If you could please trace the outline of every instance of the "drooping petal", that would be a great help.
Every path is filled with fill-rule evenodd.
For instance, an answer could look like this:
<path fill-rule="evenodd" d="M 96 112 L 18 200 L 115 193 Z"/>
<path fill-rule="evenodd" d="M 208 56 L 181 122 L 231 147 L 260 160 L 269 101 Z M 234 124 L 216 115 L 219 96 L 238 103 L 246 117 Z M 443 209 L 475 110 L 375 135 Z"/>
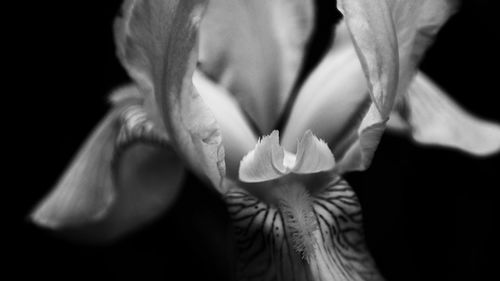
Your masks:
<path fill-rule="evenodd" d="M 330 150 L 328 146 L 325 142 L 314 135 L 308 129 L 298 144 L 296 160 L 294 167 L 292 169 L 292 173 L 303 174 L 308 174 L 331 170 L 334 167 L 335 163 L 334 157 Z"/>
<path fill-rule="evenodd" d="M 257 142 L 257 138 L 252 130 L 239 105 L 232 95 L 219 85 L 216 84 L 199 71 L 196 71 L 192 81 L 204 101 L 213 113 L 221 129 L 222 137 L 222 141 L 224 146 L 226 169 L 229 176 L 234 179 L 238 179 L 238 170 L 240 161 L 247 153 L 253 149 Z"/>
<path fill-rule="evenodd" d="M 104 240 L 111 239 L 130 231 L 154 218 L 171 205 L 175 199 L 180 187 L 180 182 L 183 176 L 183 168 L 175 152 L 167 145 L 164 131 L 158 130 L 142 108 L 142 98 L 136 87 L 128 87 L 121 90 L 110 99 L 117 103 L 91 135 L 51 193 L 40 204 L 31 215 L 32 219 L 40 225 L 55 229 L 75 228 L 93 236 L 91 239 Z"/>
<path fill-rule="evenodd" d="M 373 102 L 358 129 L 358 138 L 353 138 L 353 143 L 347 150 L 346 154 L 339 164 L 339 172 L 366 169 L 370 163 L 384 129 L 398 93 L 404 92 L 408 79 L 412 76 L 423 53 L 440 27 L 452 12 L 453 2 L 449 0 L 389 1 L 384 0 L 376 1 L 338 1 L 338 7 L 343 13 L 368 82 L 368 86 Z"/>
<path fill-rule="evenodd" d="M 221 191 L 223 178 L 225 173 L 224 150 L 221 144 L 221 134 L 216 121 L 212 114 L 192 85 L 192 79 L 197 60 L 197 43 L 198 29 L 207 1 L 201 0 L 153 0 L 149 1 L 141 0 L 128 0 L 123 7 L 123 17 L 116 22 L 118 53 L 123 63 L 133 78 L 141 85 L 141 89 L 146 92 L 152 92 L 161 117 L 165 126 L 171 137 L 172 144 L 195 170 L 199 175 L 210 180 L 214 187 Z"/>
<path fill-rule="evenodd" d="M 200 34 L 200 55 L 201 69 L 210 77 L 228 89 L 238 100 L 260 129 L 262 134 L 268 134 L 276 123 L 293 86 L 302 62 L 303 52 L 313 26 L 313 5 L 311 0 L 211 0 L 202 22 Z"/>
<path fill-rule="evenodd" d="M 410 85 L 407 94 L 402 98 L 401 103 L 393 114 L 401 121 L 399 128 L 390 121 L 388 123 L 388 129 L 403 130 L 410 134 L 416 141 L 424 144 L 439 145 L 451 147 L 480 156 L 491 154 L 500 151 L 500 125 L 495 123 L 482 120 L 468 113 L 452 100 L 435 84 L 424 74 L 419 72 L 415 77 Z"/>
<path fill-rule="evenodd" d="M 286 171 L 284 164 L 285 152 L 279 143 L 279 135 L 278 131 L 273 131 L 270 135 L 266 136 L 259 140 L 254 150 L 248 153 L 241 161 L 239 169 L 239 179 L 244 182 L 260 182 L 272 180 L 283 176 Z"/>
<path fill-rule="evenodd" d="M 379 281 L 383 279 L 378 272 L 373 259 L 370 255 L 366 246 L 362 226 L 362 215 L 359 203 L 354 192 L 346 182 L 337 178 L 328 183 L 326 187 L 318 189 L 320 193 L 310 195 L 310 205 L 307 209 L 312 209 L 311 217 L 316 223 L 316 229 L 310 232 L 312 248 L 310 253 L 306 256 L 301 255 L 293 242 L 295 233 L 288 217 L 295 214 L 288 214 L 275 205 L 267 204 L 246 191 L 237 187 L 231 189 L 224 197 L 234 226 L 238 252 L 237 275 L 237 280 L 295 280 L 299 281 L 312 280 L 368 280 Z"/>

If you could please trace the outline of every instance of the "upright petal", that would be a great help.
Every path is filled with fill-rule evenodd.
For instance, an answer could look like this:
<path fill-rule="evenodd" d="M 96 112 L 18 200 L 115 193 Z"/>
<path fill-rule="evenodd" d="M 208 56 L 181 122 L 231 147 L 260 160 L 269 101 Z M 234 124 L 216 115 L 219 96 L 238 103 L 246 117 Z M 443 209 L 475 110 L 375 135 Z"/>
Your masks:
<path fill-rule="evenodd" d="M 142 87 L 144 91 L 153 95 L 164 124 L 171 137 L 173 145 L 186 159 L 194 170 L 207 179 L 219 190 L 225 173 L 224 152 L 221 142 L 221 134 L 216 121 L 214 117 L 194 88 L 192 82 L 193 73 L 197 62 L 197 43 L 198 29 L 207 1 L 201 0 L 153 0 L 149 1 L 141 0 L 128 0 L 123 7 L 123 17 L 118 20 L 116 26 L 120 58 L 131 75 Z"/>
<path fill-rule="evenodd" d="M 207 105 L 213 113 L 221 129 L 225 155 L 225 159 L 227 175 L 234 179 L 238 179 L 238 170 L 240 161 L 248 152 L 252 150 L 257 142 L 257 138 L 235 98 L 225 89 L 208 78 L 200 71 L 196 71 L 193 79 L 193 83 Z"/>
<path fill-rule="evenodd" d="M 342 21 L 336 28 L 333 44 L 328 53 L 310 75 L 300 89 L 285 127 L 282 140 L 283 146 L 288 150 L 295 152 L 297 140 L 309 129 L 320 138 L 324 140 L 329 144 L 337 159 L 342 155 L 342 149 L 339 144 L 342 139 L 352 128 L 357 127 L 371 102 L 364 74 L 345 23 Z"/>
<path fill-rule="evenodd" d="M 200 35 L 201 45 L 200 55 L 201 69 L 210 77 L 227 88 L 230 92 L 234 94 L 243 107 L 260 129 L 262 135 L 270 133 L 280 115 L 293 86 L 302 62 L 303 52 L 313 26 L 313 5 L 311 0 L 211 0 L 204 18 L 202 22 Z"/>
<path fill-rule="evenodd" d="M 420 72 L 415 77 L 410 85 L 407 93 L 403 96 L 394 113 L 397 119 L 401 121 L 400 126 L 396 126 L 392 115 L 388 125 L 389 129 L 403 130 L 411 135 L 419 143 L 447 146 L 480 156 L 491 154 L 500 151 L 500 125 L 495 123 L 482 120 L 468 113 L 452 100 L 436 85 L 424 74 Z"/>
<path fill-rule="evenodd" d="M 395 97 L 398 79 L 398 41 L 393 16 L 391 13 L 393 7 L 385 0 L 354 0 L 349 1 L 343 0 L 339 0 L 337 4 L 338 8 L 343 14 L 354 45 L 368 82 L 368 88 L 373 102 L 380 113 L 382 121 L 387 117 L 391 109 Z M 406 5 L 408 1 L 400 1 L 400 5 Z"/>
<path fill-rule="evenodd" d="M 404 91 L 410 78 L 413 74 L 420 59 L 433 37 L 451 13 L 454 1 L 446 0 L 430 0 L 408 1 L 385 0 L 375 1 L 359 0 L 355 1 L 338 1 L 338 7 L 343 12 L 355 46 L 366 76 L 373 103 L 362 121 L 358 130 L 358 138 L 353 138 L 354 141 L 339 164 L 340 172 L 366 169 L 370 163 L 384 129 L 398 93 Z"/>
<path fill-rule="evenodd" d="M 40 225 L 55 229 L 72 229 L 93 236 L 89 239 L 104 240 L 111 239 L 132 230 L 154 218 L 171 205 L 177 195 L 183 175 L 183 169 L 174 151 L 169 148 L 164 131 L 158 130 L 143 109 L 139 91 L 134 86 L 120 89 L 112 98 L 116 105 L 91 135 L 51 193 L 45 198 L 32 214 L 32 219 Z"/>

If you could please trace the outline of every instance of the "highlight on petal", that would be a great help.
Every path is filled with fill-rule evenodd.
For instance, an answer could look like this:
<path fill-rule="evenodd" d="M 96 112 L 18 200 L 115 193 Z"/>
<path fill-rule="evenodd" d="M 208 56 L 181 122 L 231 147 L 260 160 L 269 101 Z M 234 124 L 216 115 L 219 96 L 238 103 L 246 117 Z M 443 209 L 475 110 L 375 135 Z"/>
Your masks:
<path fill-rule="evenodd" d="M 284 175 L 286 171 L 284 164 L 285 153 L 283 148 L 279 145 L 279 132 L 275 130 L 271 134 L 260 139 L 255 147 L 255 149 L 248 153 L 241 161 L 239 169 L 239 179 L 244 182 L 261 182 L 276 179 Z"/>
<path fill-rule="evenodd" d="M 222 137 L 222 141 L 224 146 L 226 167 L 228 175 L 232 178 L 238 178 L 238 169 L 241 159 L 250 151 L 254 148 L 257 142 L 257 138 L 254 133 L 237 102 L 231 94 L 221 86 L 216 84 L 199 71 L 196 71 L 193 79 L 193 83 L 206 104 L 209 107 L 221 129 Z"/>
<path fill-rule="evenodd" d="M 137 108 L 142 101 L 136 99 L 138 92 L 131 87 L 126 87 L 111 99 L 118 103 L 91 135 L 52 191 L 39 205 L 31 215 L 33 221 L 45 227 L 70 231 L 77 235 L 84 234 L 86 239 L 102 241 L 112 239 L 131 231 L 155 218 L 171 205 L 175 199 L 180 187 L 180 183 L 183 176 L 183 169 L 176 154 L 167 146 L 155 145 L 164 134 L 155 132 L 152 123 L 145 121 L 141 117 L 130 116 L 129 108 Z"/>
<path fill-rule="evenodd" d="M 157 104 L 160 116 L 171 138 L 172 144 L 181 155 L 200 176 L 210 181 L 217 190 L 223 192 L 222 181 L 225 175 L 224 150 L 220 131 L 216 120 L 197 92 L 192 83 L 193 74 L 197 61 L 197 47 L 198 29 L 207 1 L 201 0 L 184 0 L 180 1 L 168 0 L 131 0 L 124 3 L 122 15 L 116 22 L 116 34 L 119 56 L 129 73 L 146 93 L 152 93 L 153 103 Z"/>
<path fill-rule="evenodd" d="M 281 113 L 299 72 L 305 47 L 313 27 L 313 0 L 211 0 L 201 24 L 200 39 L 200 69 L 216 82 L 222 85 L 237 98 L 243 108 L 256 124 L 263 134 L 270 133 Z"/>
<path fill-rule="evenodd" d="M 401 120 L 399 128 L 395 127 L 390 121 L 387 128 L 397 130 L 406 130 L 412 136 L 415 141 L 425 144 L 446 146 L 462 150 L 475 155 L 483 156 L 498 152 L 500 151 L 500 125 L 495 123 L 482 120 L 468 113 L 452 100 L 435 84 L 423 73 L 419 72 L 415 77 L 410 85 L 408 92 L 403 98 L 400 105 L 393 114 Z"/>
<path fill-rule="evenodd" d="M 328 146 L 325 142 L 314 135 L 309 129 L 298 143 L 296 160 L 295 165 L 292 170 L 294 173 L 301 174 L 308 174 L 320 172 L 329 170 L 333 169 L 335 162 L 334 157 Z"/>

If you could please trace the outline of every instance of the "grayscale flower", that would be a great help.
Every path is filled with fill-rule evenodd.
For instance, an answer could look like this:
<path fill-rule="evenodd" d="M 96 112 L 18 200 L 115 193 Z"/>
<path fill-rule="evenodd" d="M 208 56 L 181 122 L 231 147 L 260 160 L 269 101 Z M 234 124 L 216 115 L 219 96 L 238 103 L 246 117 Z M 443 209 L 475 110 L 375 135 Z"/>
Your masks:
<path fill-rule="evenodd" d="M 345 17 L 332 32 L 333 42 L 328 52 L 302 84 L 296 85 L 305 49 L 314 26 L 314 8 L 311 0 L 127 0 L 116 23 L 115 31 L 118 56 L 134 82 L 115 91 L 111 96 L 112 109 L 91 135 L 54 189 L 33 212 L 32 217 L 37 224 L 55 229 L 92 227 L 93 235 L 104 240 L 115 239 L 151 221 L 172 206 L 181 187 L 185 169 L 189 169 L 219 193 L 228 206 L 238 243 L 238 278 L 242 280 L 383 280 L 364 243 L 361 210 L 354 192 L 342 176 L 347 172 L 367 169 L 386 127 L 409 133 L 417 142 L 449 146 L 478 155 L 494 153 L 500 149 L 500 127 L 467 114 L 453 102 L 427 77 L 418 71 L 418 63 L 437 32 L 456 8 L 455 0 L 337 0 L 337 6 Z M 276 130 L 279 120 L 284 120 L 283 132 Z M 296 86 L 296 98 L 289 102 Z"/>

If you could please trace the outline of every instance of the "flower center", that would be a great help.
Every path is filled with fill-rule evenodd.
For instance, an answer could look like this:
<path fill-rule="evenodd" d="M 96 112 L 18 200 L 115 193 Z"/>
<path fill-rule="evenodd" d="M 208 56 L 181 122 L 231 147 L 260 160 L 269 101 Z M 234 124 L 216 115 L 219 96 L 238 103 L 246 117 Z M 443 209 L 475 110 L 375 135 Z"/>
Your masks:
<path fill-rule="evenodd" d="M 287 230 L 291 237 L 293 247 L 298 254 L 305 260 L 308 260 L 314 251 L 315 241 L 313 234 L 318 228 L 316 220 L 313 213 L 312 204 L 312 200 L 309 193 L 302 184 L 294 183 L 286 186 L 281 186 L 278 188 L 279 196 L 278 206 L 285 222 Z"/>
<path fill-rule="evenodd" d="M 286 151 L 279 143 L 278 131 L 273 131 L 270 135 L 262 138 L 257 144 L 255 148 L 242 159 L 239 169 L 239 178 L 242 182 L 253 183 L 257 185 L 260 192 L 266 200 L 277 207 L 282 215 L 287 231 L 290 235 L 293 248 L 303 259 L 308 260 L 314 250 L 314 233 L 317 229 L 317 223 L 313 214 L 312 203 L 307 179 L 309 175 L 332 170 L 335 164 L 334 158 L 326 143 L 316 137 L 308 130 L 298 142 L 296 154 Z"/>

